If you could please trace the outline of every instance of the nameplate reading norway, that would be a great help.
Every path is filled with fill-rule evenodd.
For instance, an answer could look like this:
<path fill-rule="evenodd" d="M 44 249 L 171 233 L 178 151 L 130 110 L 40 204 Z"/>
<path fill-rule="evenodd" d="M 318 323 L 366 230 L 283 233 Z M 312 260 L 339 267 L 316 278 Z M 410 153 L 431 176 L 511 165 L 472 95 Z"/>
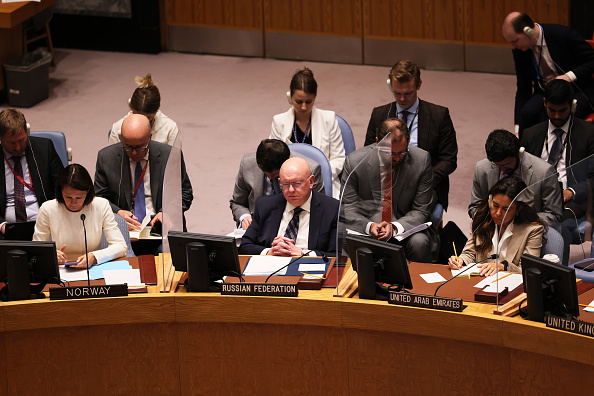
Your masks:
<path fill-rule="evenodd" d="M 238 295 L 261 296 L 298 297 L 298 288 L 296 284 L 263 283 L 223 283 L 221 293 L 223 295 Z"/>
<path fill-rule="evenodd" d="M 111 297 L 128 296 L 128 286 L 125 284 L 116 284 L 114 285 L 100 285 L 82 286 L 60 287 L 54 287 L 50 288 L 50 300 L 79 299 L 88 298 Z"/>
<path fill-rule="evenodd" d="M 390 292 L 388 303 L 392 304 L 409 306 L 442 310 L 458 312 L 461 312 L 464 308 L 462 299 L 458 299 L 408 293 L 396 292 Z"/>

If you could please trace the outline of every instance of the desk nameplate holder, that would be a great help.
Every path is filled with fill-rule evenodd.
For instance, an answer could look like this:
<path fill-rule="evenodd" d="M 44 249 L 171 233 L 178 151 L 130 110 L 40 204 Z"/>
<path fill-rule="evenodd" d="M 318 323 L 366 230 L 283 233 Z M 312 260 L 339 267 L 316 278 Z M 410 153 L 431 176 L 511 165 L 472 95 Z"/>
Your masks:
<path fill-rule="evenodd" d="M 416 294 L 390 291 L 388 302 L 391 304 L 433 309 L 457 312 L 461 312 L 464 308 L 462 299 Z"/>
<path fill-rule="evenodd" d="M 578 320 L 571 319 L 567 319 L 552 315 L 546 315 L 545 320 L 547 328 L 552 328 L 563 331 L 573 333 L 590 337 L 594 337 L 594 324 Z"/>
<path fill-rule="evenodd" d="M 251 283 L 243 282 L 241 283 L 222 283 L 221 295 L 236 295 L 259 296 L 293 297 L 298 297 L 298 288 L 297 284 L 267 283 Z"/>
<path fill-rule="evenodd" d="M 80 286 L 58 287 L 53 287 L 49 289 L 50 293 L 50 300 L 78 299 L 91 298 L 116 297 L 128 296 L 128 288 L 127 284 L 115 284 L 111 285 L 94 285 Z"/>

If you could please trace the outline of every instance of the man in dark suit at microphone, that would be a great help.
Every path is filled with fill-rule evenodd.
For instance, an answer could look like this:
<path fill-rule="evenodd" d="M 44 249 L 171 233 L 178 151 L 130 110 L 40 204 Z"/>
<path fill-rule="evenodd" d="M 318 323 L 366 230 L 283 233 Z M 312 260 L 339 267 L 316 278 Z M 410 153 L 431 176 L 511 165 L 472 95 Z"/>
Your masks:
<path fill-rule="evenodd" d="M 44 202 L 55 198 L 54 193 L 55 184 L 63 165 L 50 139 L 35 137 L 30 137 L 25 118 L 21 112 L 15 109 L 6 109 L 0 113 L 0 140 L 4 156 L 4 172 L 0 173 L 1 184 L 5 184 L 5 188 L 0 188 L 0 219 L 2 235 L 4 235 L 6 223 L 22 222 L 35 220 L 40 207 Z"/>
<path fill-rule="evenodd" d="M 299 256 L 304 254 L 314 256 L 336 256 L 336 235 L 339 205 L 337 200 L 313 190 L 315 178 L 311 173 L 308 163 L 302 158 L 294 157 L 285 161 L 280 169 L 279 180 L 283 191 L 282 195 L 261 196 L 256 202 L 253 219 L 242 239 L 242 243 L 239 249 L 240 254 L 256 255 Z"/>

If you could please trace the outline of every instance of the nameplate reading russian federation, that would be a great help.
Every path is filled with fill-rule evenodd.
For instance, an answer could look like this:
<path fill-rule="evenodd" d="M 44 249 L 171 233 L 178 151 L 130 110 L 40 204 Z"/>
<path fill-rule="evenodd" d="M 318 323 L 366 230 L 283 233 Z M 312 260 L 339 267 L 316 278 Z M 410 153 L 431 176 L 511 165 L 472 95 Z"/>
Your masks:
<path fill-rule="evenodd" d="M 388 303 L 392 304 L 409 306 L 442 310 L 450 311 L 461 312 L 464 308 L 462 299 L 458 299 L 443 297 L 397 292 L 390 292 Z"/>
<path fill-rule="evenodd" d="M 54 287 L 50 288 L 50 300 L 76 299 L 91 298 L 128 296 L 128 286 L 125 284 L 116 284 L 114 285 L 100 285 L 82 286 L 60 287 Z"/>
<path fill-rule="evenodd" d="M 263 283 L 223 283 L 221 293 L 223 295 L 238 295 L 261 296 L 298 297 L 298 288 L 296 284 Z"/>
<path fill-rule="evenodd" d="M 594 324 L 582 321 L 562 318 L 557 316 L 547 315 L 545 319 L 546 327 L 548 327 L 568 332 L 570 332 L 590 337 L 594 337 Z"/>

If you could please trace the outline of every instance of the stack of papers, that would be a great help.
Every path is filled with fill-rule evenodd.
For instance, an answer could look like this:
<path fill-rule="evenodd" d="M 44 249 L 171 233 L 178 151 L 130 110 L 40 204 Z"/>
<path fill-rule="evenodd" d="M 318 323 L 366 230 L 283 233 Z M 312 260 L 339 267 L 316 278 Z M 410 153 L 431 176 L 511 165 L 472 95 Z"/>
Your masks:
<path fill-rule="evenodd" d="M 93 266 L 89 270 L 89 276 L 91 280 L 103 279 L 104 277 L 103 270 L 128 270 L 133 268 L 126 259 L 120 261 L 113 261 Z M 86 268 L 79 269 L 77 268 L 64 267 L 60 266 L 60 276 L 61 280 L 70 282 L 75 281 L 83 281 L 87 280 L 87 273 Z"/>
<path fill-rule="evenodd" d="M 273 273 L 282 267 L 288 265 L 292 258 L 290 257 L 266 256 L 252 256 L 249 260 L 244 270 L 243 276 L 267 276 Z M 274 275 L 283 276 L 287 273 L 287 268 L 284 268 Z"/>
<path fill-rule="evenodd" d="M 502 271 L 485 278 L 480 282 L 473 287 L 480 288 L 484 288 L 483 292 L 498 293 L 507 287 L 509 292 L 510 292 L 522 284 L 523 282 L 522 274 L 518 273 L 513 273 Z"/>
<path fill-rule="evenodd" d="M 467 269 L 469 266 L 474 264 L 475 263 L 472 263 L 467 266 L 462 267 L 462 268 L 457 270 L 455 269 L 451 269 L 452 277 L 462 276 L 475 275 L 480 275 L 480 270 L 477 265 L 473 267 L 467 270 Z M 465 272 L 460 275 L 461 271 L 465 271 Z"/>

